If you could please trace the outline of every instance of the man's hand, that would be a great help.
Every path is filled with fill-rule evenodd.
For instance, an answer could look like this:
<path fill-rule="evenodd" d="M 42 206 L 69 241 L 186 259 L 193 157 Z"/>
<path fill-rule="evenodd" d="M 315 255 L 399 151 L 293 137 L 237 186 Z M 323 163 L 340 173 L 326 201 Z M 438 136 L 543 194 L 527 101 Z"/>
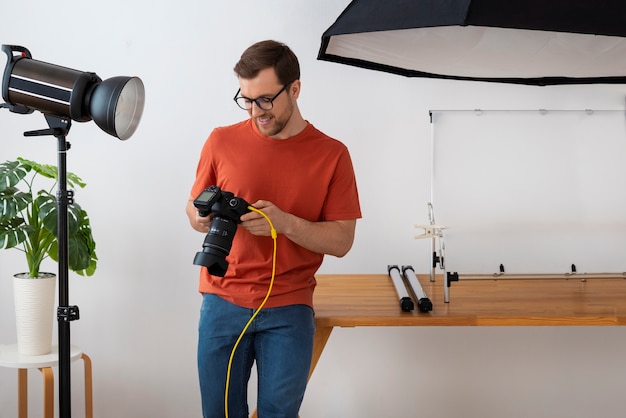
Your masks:
<path fill-rule="evenodd" d="M 259 213 L 252 211 L 245 214 L 240 217 L 242 227 L 248 230 L 251 234 L 259 236 L 271 236 L 271 227 L 267 220 Z M 255 203 L 252 206 L 262 211 L 271 221 L 277 233 L 284 233 L 285 227 L 285 223 L 288 222 L 288 214 L 284 212 L 272 203 L 268 201 L 260 200 Z"/>
<path fill-rule="evenodd" d="M 213 217 L 213 214 L 209 214 L 209 216 L 203 217 L 199 216 L 197 208 L 193 204 L 194 197 L 191 197 L 188 202 L 186 208 L 186 212 L 190 222 L 192 228 L 200 232 L 206 233 L 209 229 L 209 227 Z"/>
<path fill-rule="evenodd" d="M 356 220 L 347 220 L 312 222 L 285 212 L 269 201 L 260 200 L 251 205 L 263 212 L 272 222 L 277 233 L 282 234 L 295 243 L 309 250 L 314 252 L 342 257 L 349 251 L 353 243 L 356 224 Z M 250 212 L 241 216 L 241 226 L 253 234 L 259 236 L 271 236 L 270 225 L 262 215 L 255 212 Z"/>

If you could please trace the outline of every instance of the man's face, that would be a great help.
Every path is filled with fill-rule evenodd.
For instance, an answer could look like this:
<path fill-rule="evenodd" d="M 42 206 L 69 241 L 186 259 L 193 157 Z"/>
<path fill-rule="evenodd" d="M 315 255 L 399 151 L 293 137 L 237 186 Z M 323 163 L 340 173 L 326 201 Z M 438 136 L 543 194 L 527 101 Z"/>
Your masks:
<path fill-rule="evenodd" d="M 273 106 L 271 110 L 263 110 L 255 103 L 252 104 L 252 108 L 247 111 L 256 125 L 258 130 L 264 135 L 276 139 L 287 139 L 290 135 L 287 129 L 295 108 L 295 97 L 293 93 L 293 84 L 298 83 L 297 81 L 289 85 L 287 89 L 276 97 L 273 102 Z M 239 79 L 240 85 L 240 95 L 252 99 L 265 98 L 272 99 L 284 86 L 279 81 L 273 68 L 268 68 L 260 71 L 256 77 L 252 79 Z"/>

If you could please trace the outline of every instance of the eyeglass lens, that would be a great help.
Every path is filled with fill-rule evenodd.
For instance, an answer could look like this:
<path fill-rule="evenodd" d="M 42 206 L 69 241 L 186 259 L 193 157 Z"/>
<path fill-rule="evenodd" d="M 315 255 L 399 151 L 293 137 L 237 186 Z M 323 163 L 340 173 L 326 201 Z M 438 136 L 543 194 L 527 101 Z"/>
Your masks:
<path fill-rule="evenodd" d="M 273 107 L 273 103 L 276 98 L 292 83 L 286 83 L 281 89 L 275 96 L 271 98 L 265 97 L 260 97 L 256 99 L 252 99 L 242 96 L 238 96 L 240 91 L 239 89 L 234 99 L 239 107 L 245 110 L 250 110 L 255 102 L 261 110 L 271 110 Z"/>
<path fill-rule="evenodd" d="M 263 110 L 271 110 L 273 107 L 273 101 L 269 98 L 263 98 L 251 99 L 243 97 L 236 97 L 236 101 L 239 107 L 246 110 L 250 110 L 255 102 L 257 106 Z"/>

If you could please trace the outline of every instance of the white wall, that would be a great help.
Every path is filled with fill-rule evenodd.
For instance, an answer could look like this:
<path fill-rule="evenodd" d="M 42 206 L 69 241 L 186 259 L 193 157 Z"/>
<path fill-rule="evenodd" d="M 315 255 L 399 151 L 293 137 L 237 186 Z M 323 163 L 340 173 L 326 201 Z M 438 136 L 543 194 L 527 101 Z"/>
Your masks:
<path fill-rule="evenodd" d="M 299 105 L 305 117 L 319 128 L 347 144 L 354 160 L 365 217 L 358 224 L 356 241 L 351 253 L 343 259 L 328 258 L 321 269 L 325 273 L 384 273 L 387 264 L 412 264 L 421 272 L 428 272 L 429 243 L 413 240 L 412 223 L 428 221 L 426 207 L 429 195 L 429 109 L 624 108 L 625 86 L 532 87 L 404 78 L 315 60 L 322 34 L 349 2 L 345 0 L 293 1 L 289 0 L 200 2 L 192 0 L 140 2 L 114 0 L 97 4 L 77 0 L 16 2 L 1 0 L 0 43 L 29 47 L 35 59 L 95 73 L 104 78 L 120 75 L 139 75 L 146 85 L 147 102 L 139 129 L 131 140 L 122 143 L 99 130 L 93 123 L 74 124 L 68 137 L 73 146 L 68 156 L 68 168 L 85 178 L 88 188 L 77 191 L 76 200 L 89 211 L 98 245 L 99 269 L 93 278 L 70 277 L 70 303 L 80 306 L 81 319 L 71 325 L 72 340 L 93 358 L 95 410 L 97 417 L 195 417 L 201 415 L 195 365 L 196 326 L 200 299 L 197 293 L 197 268 L 191 262 L 204 237 L 189 228 L 184 211 L 200 147 L 212 128 L 246 117 L 230 100 L 238 86 L 231 69 L 245 47 L 256 41 L 271 38 L 289 43 L 301 60 L 303 89 Z M 621 328 L 501 328 L 450 328 L 342 329 L 334 331 L 311 382 L 300 414 L 304 417 L 389 417 L 422 415 L 433 417 L 620 417 L 626 404 L 619 388 L 626 383 L 626 368 L 621 356 L 626 340 Z M 56 142 L 53 137 L 23 138 L 22 131 L 46 128 L 41 114 L 23 116 L 1 111 L 0 116 L 0 159 L 12 159 L 19 156 L 56 164 Z M 10 276 L 24 268 L 21 253 L 4 251 L 0 261 L 0 344 L 15 341 Z M 0 417 L 16 416 L 15 373 L 0 368 Z M 72 379 L 76 416 L 82 412 L 80 365 L 75 363 Z M 31 412 L 39 409 L 39 379 L 32 372 Z"/>

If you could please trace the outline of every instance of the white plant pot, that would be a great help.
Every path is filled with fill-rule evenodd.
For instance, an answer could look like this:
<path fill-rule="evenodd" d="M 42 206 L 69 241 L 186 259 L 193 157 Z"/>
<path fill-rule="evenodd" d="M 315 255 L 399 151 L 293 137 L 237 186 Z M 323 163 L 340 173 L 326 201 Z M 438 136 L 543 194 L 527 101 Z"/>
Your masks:
<path fill-rule="evenodd" d="M 56 285 L 56 275 L 51 273 L 41 273 L 39 278 L 28 278 L 27 272 L 14 275 L 13 281 L 18 353 L 22 355 L 42 355 L 51 353 Z"/>

